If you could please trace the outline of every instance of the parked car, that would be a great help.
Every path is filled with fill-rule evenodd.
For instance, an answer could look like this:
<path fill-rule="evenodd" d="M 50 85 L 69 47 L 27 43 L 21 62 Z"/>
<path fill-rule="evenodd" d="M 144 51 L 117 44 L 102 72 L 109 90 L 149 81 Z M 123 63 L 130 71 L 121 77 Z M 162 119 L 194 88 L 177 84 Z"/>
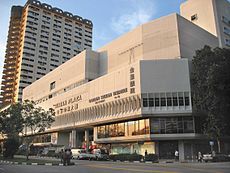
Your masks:
<path fill-rule="evenodd" d="M 84 160 L 89 159 L 89 155 L 87 154 L 85 149 L 73 149 L 71 150 L 72 152 L 72 157 L 73 159 Z"/>
<path fill-rule="evenodd" d="M 103 149 L 93 149 L 92 152 L 92 156 L 93 154 L 92 159 L 97 160 L 109 160 L 109 156 L 107 152 Z"/>
<path fill-rule="evenodd" d="M 206 154 L 204 154 L 203 157 L 203 161 L 208 162 L 221 162 L 230 161 L 230 157 L 226 154 L 221 153 L 217 153 L 214 155 L 213 155 L 210 153 Z"/>

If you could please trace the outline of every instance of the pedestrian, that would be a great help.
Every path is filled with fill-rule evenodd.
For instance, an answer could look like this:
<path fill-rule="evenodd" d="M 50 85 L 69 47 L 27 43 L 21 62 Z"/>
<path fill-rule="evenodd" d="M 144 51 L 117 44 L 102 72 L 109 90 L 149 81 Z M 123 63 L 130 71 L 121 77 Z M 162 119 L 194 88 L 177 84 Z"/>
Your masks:
<path fill-rule="evenodd" d="M 61 159 L 61 163 L 64 163 L 63 159 L 64 157 L 64 150 L 62 148 L 61 151 L 59 153 L 59 158 Z"/>
<path fill-rule="evenodd" d="M 176 149 L 175 154 L 175 161 L 178 161 L 179 159 L 179 153 Z"/>
<path fill-rule="evenodd" d="M 146 149 L 145 151 L 145 155 L 146 157 L 148 153 Z"/>
<path fill-rule="evenodd" d="M 202 154 L 199 150 L 198 155 L 198 162 L 200 162 L 201 164 L 202 160 Z"/>
<path fill-rule="evenodd" d="M 67 165 L 70 165 L 70 161 L 72 157 L 72 154 L 71 149 L 67 149 L 66 152 L 66 159 Z"/>
<path fill-rule="evenodd" d="M 65 149 L 65 151 L 63 153 L 63 166 L 66 166 L 67 164 L 67 149 Z"/>

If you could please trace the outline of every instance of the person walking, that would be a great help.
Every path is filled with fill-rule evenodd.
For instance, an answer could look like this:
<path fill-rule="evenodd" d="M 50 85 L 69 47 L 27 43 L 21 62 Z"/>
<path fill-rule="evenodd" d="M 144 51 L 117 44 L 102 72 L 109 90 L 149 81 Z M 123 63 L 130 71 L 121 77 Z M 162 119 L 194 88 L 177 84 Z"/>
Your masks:
<path fill-rule="evenodd" d="M 64 156 L 64 150 L 62 148 L 61 151 L 59 153 L 59 157 L 61 160 L 62 165 L 64 162 L 63 160 Z"/>
<path fill-rule="evenodd" d="M 175 161 L 178 161 L 179 159 L 179 153 L 176 149 L 175 154 Z"/>
<path fill-rule="evenodd" d="M 72 154 L 71 149 L 67 149 L 66 154 L 66 159 L 67 165 L 70 165 L 70 161 L 72 157 Z"/>
<path fill-rule="evenodd" d="M 198 162 L 200 162 L 201 164 L 202 160 L 202 154 L 199 150 L 198 155 Z"/>
<path fill-rule="evenodd" d="M 63 166 L 66 166 L 67 164 L 67 149 L 65 149 L 65 151 L 63 153 Z"/>

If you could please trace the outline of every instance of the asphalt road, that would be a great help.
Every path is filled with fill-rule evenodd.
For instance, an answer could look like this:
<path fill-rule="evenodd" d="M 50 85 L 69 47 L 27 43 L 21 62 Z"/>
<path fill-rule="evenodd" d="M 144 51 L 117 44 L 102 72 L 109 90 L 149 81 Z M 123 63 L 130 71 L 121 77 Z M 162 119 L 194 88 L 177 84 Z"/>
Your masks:
<path fill-rule="evenodd" d="M 104 162 L 98 161 L 100 162 L 92 161 L 77 161 L 77 164 L 73 166 L 52 166 L 18 165 L 14 165 L 0 164 L 0 173 L 230 173 L 230 162 L 222 163 L 160 163 L 156 164 L 156 163 L 152 164 L 148 163 L 135 163 L 113 162 Z"/>

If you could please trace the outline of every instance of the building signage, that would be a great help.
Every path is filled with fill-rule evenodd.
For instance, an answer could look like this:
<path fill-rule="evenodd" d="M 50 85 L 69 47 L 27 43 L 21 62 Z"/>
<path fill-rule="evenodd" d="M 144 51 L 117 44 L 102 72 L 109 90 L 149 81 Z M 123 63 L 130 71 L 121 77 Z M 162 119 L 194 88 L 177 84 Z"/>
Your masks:
<path fill-rule="evenodd" d="M 96 104 L 104 102 L 106 98 L 110 98 L 110 97 L 114 96 L 114 98 L 119 98 L 119 95 L 125 93 L 129 92 L 128 91 L 128 89 L 126 88 L 119 90 L 109 93 L 105 94 L 101 96 L 96 97 L 91 99 L 89 99 L 89 103 L 94 103 Z"/>
<path fill-rule="evenodd" d="M 135 73 L 134 69 L 135 70 L 132 66 L 130 69 L 130 94 L 134 94 L 135 92 L 135 74 L 134 71 Z"/>
<path fill-rule="evenodd" d="M 53 105 L 54 108 L 56 112 L 56 115 L 60 115 L 64 113 L 68 113 L 68 112 L 77 110 L 78 108 L 78 102 L 82 100 L 82 96 L 80 95 L 76 96 L 75 96 L 65 100 Z"/>

